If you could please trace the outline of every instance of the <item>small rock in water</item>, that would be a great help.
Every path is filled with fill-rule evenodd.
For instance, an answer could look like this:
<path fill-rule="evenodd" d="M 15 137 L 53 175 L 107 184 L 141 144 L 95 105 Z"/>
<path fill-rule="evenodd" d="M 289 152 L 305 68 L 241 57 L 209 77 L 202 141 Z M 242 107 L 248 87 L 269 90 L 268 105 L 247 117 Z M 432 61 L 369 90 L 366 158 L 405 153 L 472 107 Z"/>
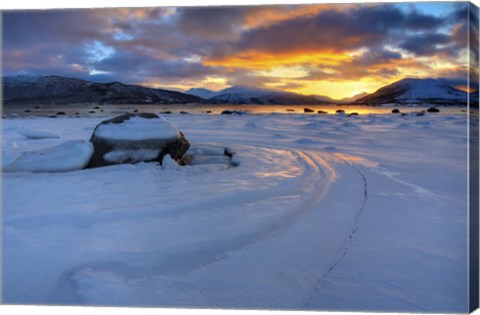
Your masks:
<path fill-rule="evenodd" d="M 241 111 L 231 110 L 225 110 L 221 112 L 221 115 L 227 115 L 236 114 L 240 115 L 243 114 Z"/>
<path fill-rule="evenodd" d="M 432 113 L 436 113 L 440 112 L 440 110 L 436 108 L 432 107 L 430 108 L 429 109 L 428 107 L 427 112 Z"/>
<path fill-rule="evenodd" d="M 40 109 L 40 106 L 34 106 L 34 109 Z"/>
<path fill-rule="evenodd" d="M 210 110 L 208 110 L 204 113 L 212 113 L 212 111 Z"/>
<path fill-rule="evenodd" d="M 133 110 L 134 113 L 137 113 L 138 111 L 138 109 Z"/>
<path fill-rule="evenodd" d="M 184 111 L 180 111 L 180 114 L 190 114 L 188 112 Z"/>
<path fill-rule="evenodd" d="M 346 112 L 342 109 L 339 109 L 335 112 L 338 114 L 343 114 Z"/>
<path fill-rule="evenodd" d="M 314 110 L 309 108 L 304 108 L 304 111 L 305 113 L 310 112 L 314 112 Z"/>
<path fill-rule="evenodd" d="M 232 158 L 235 153 L 234 151 L 233 151 L 229 148 L 224 148 L 224 156 L 227 156 L 228 158 Z"/>
<path fill-rule="evenodd" d="M 293 112 L 296 110 L 294 109 L 286 109 L 287 112 Z"/>
<path fill-rule="evenodd" d="M 169 111 L 163 111 L 159 113 L 163 114 L 170 114 L 173 112 Z"/>
<path fill-rule="evenodd" d="M 92 110 L 93 111 L 89 111 L 90 115 L 91 114 L 97 113 L 96 112 Z"/>
<path fill-rule="evenodd" d="M 66 113 L 62 111 L 60 111 L 55 114 L 57 115 L 66 115 Z"/>
<path fill-rule="evenodd" d="M 23 112 L 28 113 L 32 112 L 31 111 L 30 109 L 27 109 Z"/>
<path fill-rule="evenodd" d="M 328 112 L 322 110 L 318 110 L 317 113 L 320 114 L 328 114 Z"/>
<path fill-rule="evenodd" d="M 95 106 L 95 107 L 92 108 L 96 110 L 100 109 L 100 107 L 99 106 Z"/>
<path fill-rule="evenodd" d="M 357 112 L 353 112 L 349 114 L 348 117 L 354 116 L 358 116 L 359 114 Z"/>
<path fill-rule="evenodd" d="M 57 118 L 57 116 L 52 114 L 51 114 L 46 117 L 50 118 Z"/>
<path fill-rule="evenodd" d="M 395 114 L 396 113 L 400 113 L 400 110 L 396 108 L 394 108 L 391 112 Z"/>

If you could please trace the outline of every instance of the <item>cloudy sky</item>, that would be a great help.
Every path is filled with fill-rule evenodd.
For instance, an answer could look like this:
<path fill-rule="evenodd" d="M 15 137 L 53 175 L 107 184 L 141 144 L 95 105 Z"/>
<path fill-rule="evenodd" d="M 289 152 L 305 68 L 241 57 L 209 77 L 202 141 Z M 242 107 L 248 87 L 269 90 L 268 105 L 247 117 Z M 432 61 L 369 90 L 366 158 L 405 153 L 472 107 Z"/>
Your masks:
<path fill-rule="evenodd" d="M 463 2 L 379 4 L 335 4 L 262 6 L 133 8 L 32 11 L 3 11 L 3 36 L 2 41 L 3 75 L 30 74 L 54 74 L 102 82 L 113 81 L 180 90 L 201 87 L 217 90 L 233 85 L 245 85 L 286 90 L 306 94 L 326 95 L 335 98 L 347 97 L 362 92 L 373 92 L 380 87 L 406 77 L 443 77 L 460 86 L 466 82 L 468 59 L 467 18 L 468 4 Z"/>

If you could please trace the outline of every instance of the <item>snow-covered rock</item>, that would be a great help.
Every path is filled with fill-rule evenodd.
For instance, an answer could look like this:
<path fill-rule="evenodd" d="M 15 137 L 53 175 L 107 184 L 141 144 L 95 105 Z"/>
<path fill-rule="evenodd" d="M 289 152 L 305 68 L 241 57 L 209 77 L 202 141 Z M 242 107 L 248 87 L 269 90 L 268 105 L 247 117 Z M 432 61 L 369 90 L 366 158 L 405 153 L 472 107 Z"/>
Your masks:
<path fill-rule="evenodd" d="M 164 156 L 168 153 L 174 160 L 180 160 L 189 147 L 189 143 L 175 125 L 171 122 L 155 114 L 149 113 L 142 113 L 138 114 L 126 114 L 101 122 L 95 129 L 90 140 L 95 148 L 94 153 L 88 167 L 97 167 L 115 164 L 157 161 L 161 163 Z"/>
<path fill-rule="evenodd" d="M 4 167 L 3 170 L 8 172 L 13 171 L 36 172 L 57 172 L 77 170 L 83 168 L 88 164 L 93 153 L 93 146 L 90 142 L 74 140 L 71 140 L 56 146 L 35 151 L 25 152 L 23 154 L 10 164 Z"/>

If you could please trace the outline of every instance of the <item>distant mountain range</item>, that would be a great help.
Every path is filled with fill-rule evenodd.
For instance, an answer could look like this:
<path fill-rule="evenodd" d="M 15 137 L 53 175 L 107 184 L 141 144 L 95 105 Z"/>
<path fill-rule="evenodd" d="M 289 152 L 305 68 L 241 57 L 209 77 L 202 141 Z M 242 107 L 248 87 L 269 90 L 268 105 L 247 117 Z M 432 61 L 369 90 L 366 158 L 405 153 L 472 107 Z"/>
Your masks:
<path fill-rule="evenodd" d="M 316 104 L 338 104 L 379 105 L 392 104 L 408 106 L 409 105 L 451 105 L 464 106 L 467 102 L 468 93 L 455 88 L 449 85 L 447 81 L 443 79 L 416 79 L 408 78 L 396 82 L 381 88 L 372 94 L 363 93 L 350 97 L 344 98 L 340 100 L 335 100 L 325 96 L 313 95 L 308 96 L 287 92 L 246 87 L 232 87 L 216 92 L 205 89 L 191 89 L 185 93 L 205 98 L 208 103 L 237 104 L 303 104 L 307 105 Z M 478 92 L 471 95 L 472 102 L 476 102 L 478 108 Z"/>
<path fill-rule="evenodd" d="M 208 103 L 217 104 L 254 104 L 277 105 L 304 105 L 327 104 L 336 104 L 334 100 L 324 96 L 318 96 L 312 95 L 308 96 L 300 94 L 278 90 L 259 88 L 244 86 L 233 86 L 216 92 L 201 88 L 190 89 L 185 93 L 204 98 Z"/>
<path fill-rule="evenodd" d="M 379 105 L 389 104 L 402 105 L 466 105 L 468 94 L 451 86 L 444 79 L 404 79 L 383 87 L 371 94 L 362 93 L 353 97 L 340 100 L 335 100 L 325 96 L 315 95 L 304 95 L 285 91 L 243 86 L 233 86 L 217 92 L 202 88 L 190 89 L 184 93 L 170 90 L 149 88 L 141 86 L 123 84 L 118 82 L 98 83 L 82 80 L 51 75 L 45 76 L 11 76 L 3 77 L 3 101 L 4 105 L 23 104 L 49 104 L 56 105 L 89 103 L 104 104 L 247 104 L 282 105 L 301 105 L 346 104 Z M 478 92 L 470 95 L 472 102 L 478 104 Z"/>
<path fill-rule="evenodd" d="M 49 104 L 53 105 L 62 104 L 76 104 L 85 103 L 108 104 L 174 104 L 203 103 L 204 99 L 191 95 L 174 91 L 159 89 L 148 88 L 140 86 L 130 85 L 126 85 L 118 82 L 104 83 L 96 83 L 83 80 L 50 75 L 45 76 L 17 76 L 3 77 L 3 102 L 5 105 L 14 104 Z"/>

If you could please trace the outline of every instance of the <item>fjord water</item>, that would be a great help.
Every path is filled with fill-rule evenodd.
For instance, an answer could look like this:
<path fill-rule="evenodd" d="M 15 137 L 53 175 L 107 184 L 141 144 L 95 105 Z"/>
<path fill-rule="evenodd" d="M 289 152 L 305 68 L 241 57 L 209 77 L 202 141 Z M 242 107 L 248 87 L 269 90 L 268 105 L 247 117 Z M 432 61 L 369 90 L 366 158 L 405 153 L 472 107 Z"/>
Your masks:
<path fill-rule="evenodd" d="M 357 113 L 360 115 L 373 114 L 390 114 L 392 109 L 396 108 L 405 113 L 423 111 L 431 106 L 414 106 L 410 107 L 388 106 L 340 105 L 221 105 L 210 105 L 212 104 L 202 105 L 195 104 L 189 105 L 137 105 L 133 104 L 125 105 L 106 105 L 84 104 L 82 105 L 67 105 L 63 106 L 43 105 L 29 105 L 9 106 L 3 108 L 3 114 L 7 115 L 16 114 L 20 116 L 46 116 L 62 112 L 68 115 L 89 116 L 96 117 L 94 116 L 116 115 L 132 111 L 160 113 L 164 112 L 179 113 L 202 114 L 220 114 L 226 110 L 233 110 L 251 113 L 252 114 L 269 114 L 273 113 L 284 114 L 304 114 L 305 107 L 314 111 L 306 114 L 315 114 L 321 111 L 331 114 L 335 114 L 338 109 L 344 110 L 346 114 Z M 439 107 L 441 113 L 455 114 L 466 111 L 466 107 L 448 106 L 450 107 Z"/>

